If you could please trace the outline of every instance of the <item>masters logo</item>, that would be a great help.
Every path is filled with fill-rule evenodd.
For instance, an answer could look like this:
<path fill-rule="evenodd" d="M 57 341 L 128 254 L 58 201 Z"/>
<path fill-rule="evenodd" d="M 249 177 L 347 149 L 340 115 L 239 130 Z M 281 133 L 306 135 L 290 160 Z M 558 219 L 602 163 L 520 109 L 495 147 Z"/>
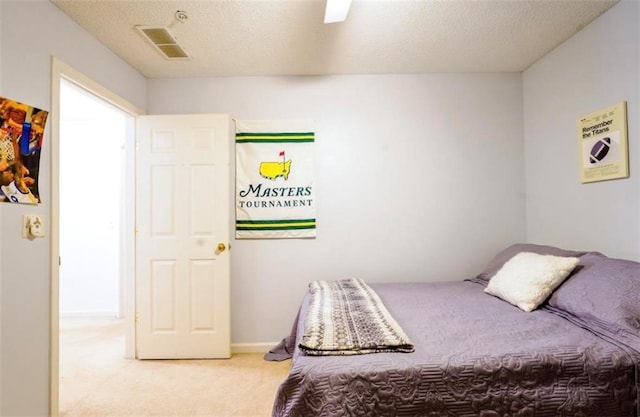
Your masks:
<path fill-rule="evenodd" d="M 239 208 L 270 208 L 297 207 L 312 206 L 312 199 L 303 197 L 311 197 L 311 186 L 272 187 L 259 183 L 257 184 L 249 184 L 247 188 L 239 191 L 238 195 L 241 199 L 238 199 Z M 280 151 L 278 156 L 282 157 L 282 161 L 264 161 L 259 163 L 259 173 L 261 177 L 274 181 L 281 177 L 286 181 L 289 177 L 292 160 L 286 160 L 285 151 Z M 287 200 L 268 200 L 271 198 L 279 198 L 277 197 L 294 198 Z M 257 198 L 266 200 L 244 200 L 244 198 Z"/>
<path fill-rule="evenodd" d="M 287 180 L 290 172 L 291 160 L 285 161 L 285 151 L 281 151 L 278 155 L 282 157 L 282 162 L 261 162 L 259 168 L 260 175 L 265 178 L 275 181 L 278 177 L 282 177 Z"/>

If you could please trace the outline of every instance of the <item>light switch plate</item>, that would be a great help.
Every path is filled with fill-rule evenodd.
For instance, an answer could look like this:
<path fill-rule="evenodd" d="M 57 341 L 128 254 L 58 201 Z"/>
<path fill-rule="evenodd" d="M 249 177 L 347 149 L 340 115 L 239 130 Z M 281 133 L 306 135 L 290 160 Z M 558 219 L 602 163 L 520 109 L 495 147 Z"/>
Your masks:
<path fill-rule="evenodd" d="M 44 221 L 43 216 L 39 215 L 23 215 L 22 234 L 23 238 L 32 239 L 39 237 L 44 237 Z"/>

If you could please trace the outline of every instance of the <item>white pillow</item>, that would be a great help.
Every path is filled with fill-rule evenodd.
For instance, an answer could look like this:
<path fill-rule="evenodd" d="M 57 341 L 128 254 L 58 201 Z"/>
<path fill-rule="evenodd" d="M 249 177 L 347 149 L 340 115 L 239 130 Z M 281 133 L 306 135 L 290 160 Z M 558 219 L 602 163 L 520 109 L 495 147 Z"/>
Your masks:
<path fill-rule="evenodd" d="M 550 255 L 544 255 L 528 252 L 521 252 L 509 259 L 503 266 L 490 280 L 484 291 L 489 294 L 496 296 L 514 305 L 527 312 L 531 311 L 538 307 L 568 276 L 579 262 L 579 257 L 561 257 Z"/>

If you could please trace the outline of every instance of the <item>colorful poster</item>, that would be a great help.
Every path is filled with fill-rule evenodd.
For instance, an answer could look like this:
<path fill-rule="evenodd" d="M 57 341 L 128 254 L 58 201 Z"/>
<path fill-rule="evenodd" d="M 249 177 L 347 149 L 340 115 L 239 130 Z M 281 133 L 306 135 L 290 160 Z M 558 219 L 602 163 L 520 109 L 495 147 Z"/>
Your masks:
<path fill-rule="evenodd" d="M 627 141 L 627 115 L 626 102 L 622 102 L 610 107 L 594 112 L 579 119 L 578 124 L 578 136 L 581 182 L 584 183 L 629 177 Z"/>
<path fill-rule="evenodd" d="M 303 120 L 266 121 L 262 120 L 236 120 L 236 238 L 307 238 L 316 236 L 314 177 L 314 145 L 315 137 L 311 121 Z"/>
<path fill-rule="evenodd" d="M 41 202 L 38 183 L 39 177 L 40 154 L 48 112 L 11 99 L 0 97 L 0 201 L 5 202 L 25 204 L 36 204 Z"/>

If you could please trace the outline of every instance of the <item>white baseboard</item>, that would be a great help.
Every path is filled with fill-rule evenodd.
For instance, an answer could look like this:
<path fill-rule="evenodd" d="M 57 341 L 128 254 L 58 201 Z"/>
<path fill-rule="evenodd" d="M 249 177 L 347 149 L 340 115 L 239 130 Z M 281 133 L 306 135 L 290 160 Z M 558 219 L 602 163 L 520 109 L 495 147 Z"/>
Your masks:
<path fill-rule="evenodd" d="M 267 343 L 231 343 L 231 354 L 254 353 L 265 353 L 278 344 L 278 342 L 271 342 Z"/>

